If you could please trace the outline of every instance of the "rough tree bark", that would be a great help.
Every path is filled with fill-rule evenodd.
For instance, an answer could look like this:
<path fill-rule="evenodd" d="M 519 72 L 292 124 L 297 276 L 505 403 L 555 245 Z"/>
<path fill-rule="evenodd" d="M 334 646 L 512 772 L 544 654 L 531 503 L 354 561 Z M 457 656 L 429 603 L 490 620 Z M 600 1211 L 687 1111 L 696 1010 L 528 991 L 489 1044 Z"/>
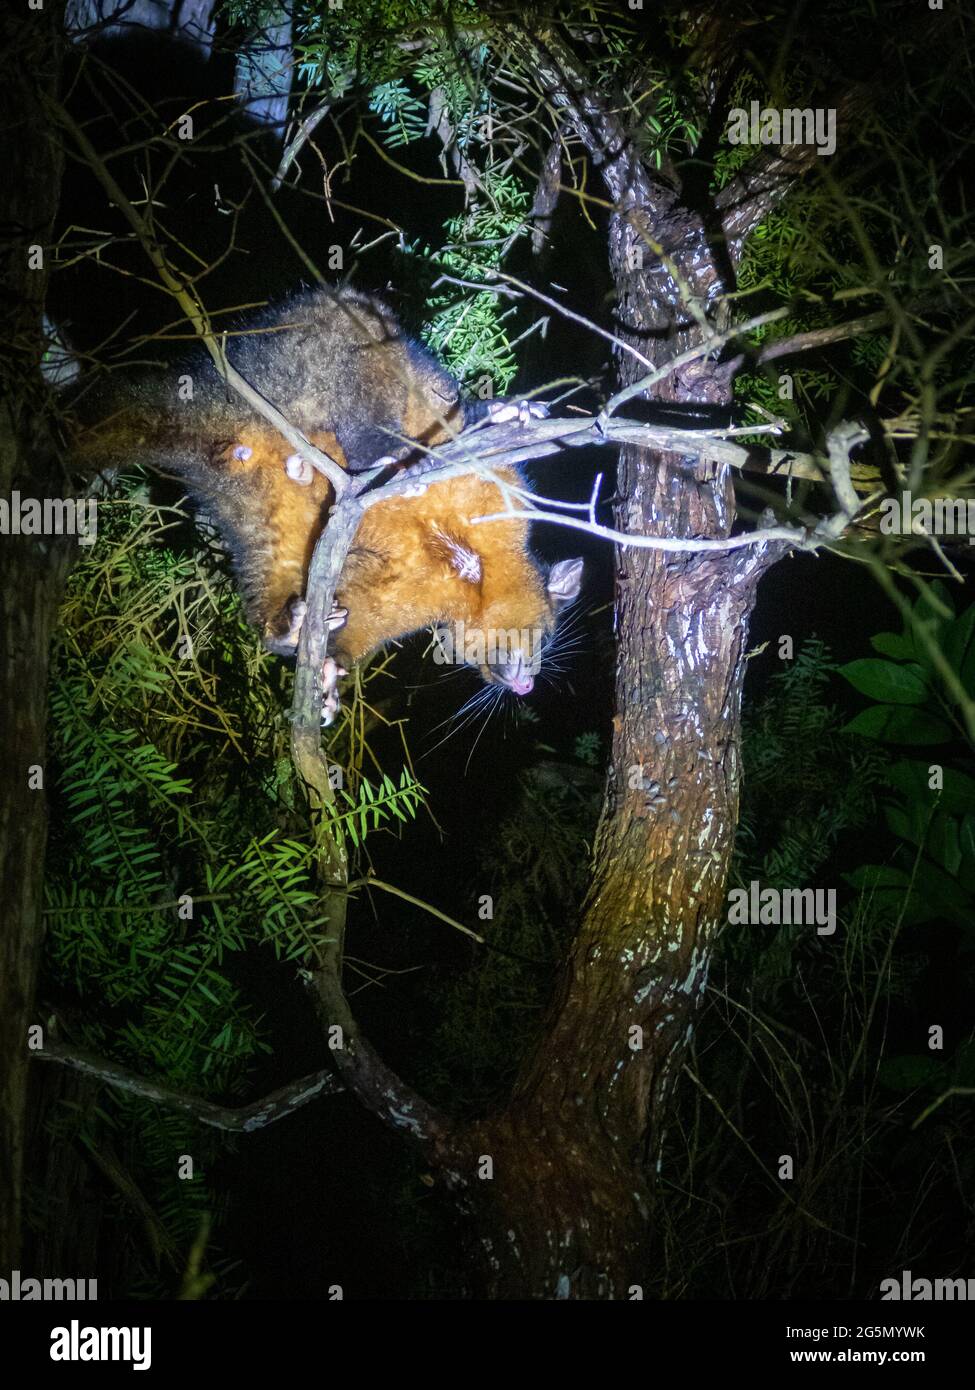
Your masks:
<path fill-rule="evenodd" d="M 622 550 L 617 569 L 618 668 L 612 758 L 585 914 L 542 1034 L 503 1113 L 485 1120 L 464 1138 L 469 1154 L 491 1156 L 492 1180 L 464 1179 L 461 1185 L 475 1220 L 491 1294 L 496 1297 L 625 1298 L 640 1272 L 650 1206 L 647 1160 L 660 1143 L 669 1096 L 701 994 L 722 909 L 738 811 L 740 703 L 748 625 L 758 577 L 782 552 L 776 548 L 674 555 L 648 550 Z M 591 150 L 613 203 L 608 239 L 622 335 L 658 366 L 700 341 L 700 318 L 727 288 L 719 268 L 729 252 L 711 238 L 702 218 L 641 163 L 623 131 L 567 77 L 567 66 L 539 47 L 536 71 Z M 628 532 L 710 538 L 728 535 L 735 512 L 729 477 L 692 460 L 626 446 L 620 460 L 616 525 Z M 709 407 L 729 402 L 731 389 L 728 371 L 708 358 L 664 379 L 656 399 Z M 624 385 L 646 373 L 630 355 L 620 357 Z"/>
<path fill-rule="evenodd" d="M 45 793 L 29 787 L 29 768 L 45 764 L 48 654 L 68 553 L 64 538 L 2 535 L 0 541 L 0 761 L 5 776 L 0 811 L 0 901 L 4 906 L 0 939 L 0 1269 L 18 1266 L 28 1070 L 27 1027 L 30 1021 L 42 927 L 41 887 L 46 834 Z M 60 17 L 57 3 L 36 11 L 14 6 L 0 16 L 0 51 L 4 54 L 0 85 L 0 126 L 5 144 L 4 176 L 0 190 L 5 321 L 0 369 L 0 497 L 9 500 L 12 490 L 33 498 L 64 495 L 65 483 L 58 467 L 44 385 L 39 372 L 46 271 L 29 267 L 28 247 L 49 244 L 60 182 L 61 152 L 44 112 L 44 100 L 54 96 L 58 68 Z"/>

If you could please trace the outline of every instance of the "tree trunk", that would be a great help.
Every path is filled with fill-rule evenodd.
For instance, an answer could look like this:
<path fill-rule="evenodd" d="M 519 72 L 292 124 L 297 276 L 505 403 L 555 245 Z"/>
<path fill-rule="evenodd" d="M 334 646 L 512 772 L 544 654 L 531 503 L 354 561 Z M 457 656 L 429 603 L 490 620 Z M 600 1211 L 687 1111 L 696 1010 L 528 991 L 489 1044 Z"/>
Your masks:
<path fill-rule="evenodd" d="M 495 1297 L 626 1298 L 643 1267 L 651 1204 L 648 1162 L 657 1149 L 720 920 L 738 810 L 740 705 L 748 624 L 758 577 L 776 555 L 752 548 L 681 554 L 632 548 L 620 552 L 617 577 L 618 666 L 612 758 L 585 915 L 536 1050 L 523 1070 L 508 1108 L 466 1134 L 461 1197 L 475 1218 L 490 1294 Z M 615 215 L 610 238 L 624 335 L 656 363 L 667 361 L 700 340 L 679 288 L 654 254 L 648 273 L 627 270 L 651 230 L 699 303 L 706 306 L 722 288 L 700 219 L 676 207 L 653 221 L 629 199 L 630 212 Z M 734 502 L 730 481 L 695 461 L 627 447 L 620 458 L 617 526 L 635 534 L 721 538 L 730 532 Z M 727 373 L 700 361 L 662 381 L 658 399 L 715 406 L 730 399 Z M 623 382 L 638 380 L 647 370 L 627 354 L 621 361 Z M 490 1176 L 468 1178 L 483 1155 L 491 1158 Z"/>
<path fill-rule="evenodd" d="M 37 963 L 42 936 L 42 878 L 46 833 L 45 792 L 30 785 L 45 768 L 48 652 L 68 555 L 65 538 L 4 534 L 0 536 L 0 761 L 5 773 L 0 814 L 0 900 L 3 904 L 3 926 L 0 935 L 0 1269 L 18 1268 L 28 1065 L 27 1029 L 32 1013 Z M 0 77 L 0 126 L 6 139 L 5 171 L 0 194 L 6 308 L 0 411 L 0 495 L 8 504 L 14 490 L 31 499 L 64 494 L 65 485 L 57 463 L 46 387 L 39 372 L 46 270 L 30 268 L 28 247 L 44 246 L 46 263 L 60 180 L 61 152 L 43 107 L 44 99 L 54 97 L 58 68 L 60 21 L 59 6 L 50 3 L 42 11 L 13 6 L 0 17 L 0 40 L 4 69 Z"/>

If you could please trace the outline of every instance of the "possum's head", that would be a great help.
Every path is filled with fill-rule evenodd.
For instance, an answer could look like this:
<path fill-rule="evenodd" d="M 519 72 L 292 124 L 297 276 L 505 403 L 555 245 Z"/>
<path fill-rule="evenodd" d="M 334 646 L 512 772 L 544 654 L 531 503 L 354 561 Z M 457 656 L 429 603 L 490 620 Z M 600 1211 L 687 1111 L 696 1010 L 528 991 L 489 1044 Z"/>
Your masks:
<path fill-rule="evenodd" d="M 438 638 L 441 651 L 450 646 L 452 659 L 475 667 L 488 685 L 505 687 L 520 696 L 530 693 L 556 637 L 560 615 L 579 596 L 583 567 L 581 558 L 556 562 L 541 575 L 532 565 L 530 583 L 523 570 L 518 587 L 507 589 L 483 604 L 475 622 L 455 623 L 452 629 L 441 629 Z"/>

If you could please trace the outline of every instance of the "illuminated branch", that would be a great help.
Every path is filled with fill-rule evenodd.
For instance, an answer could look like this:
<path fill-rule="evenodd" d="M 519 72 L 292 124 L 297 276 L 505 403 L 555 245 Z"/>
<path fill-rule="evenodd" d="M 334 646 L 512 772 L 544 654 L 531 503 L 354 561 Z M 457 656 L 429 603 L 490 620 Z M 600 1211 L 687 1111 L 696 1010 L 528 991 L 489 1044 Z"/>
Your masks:
<path fill-rule="evenodd" d="M 276 171 L 270 182 L 270 191 L 278 191 L 290 167 L 304 145 L 332 108 L 332 102 L 328 101 L 319 106 L 300 122 L 297 132 L 285 149 Z"/>

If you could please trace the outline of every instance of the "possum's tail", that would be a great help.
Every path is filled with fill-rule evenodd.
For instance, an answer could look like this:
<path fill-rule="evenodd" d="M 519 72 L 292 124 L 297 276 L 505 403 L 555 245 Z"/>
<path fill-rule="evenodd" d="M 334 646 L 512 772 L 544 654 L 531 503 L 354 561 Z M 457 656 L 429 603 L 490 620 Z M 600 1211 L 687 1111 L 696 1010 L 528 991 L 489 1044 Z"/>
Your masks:
<path fill-rule="evenodd" d="M 145 372 L 135 376 L 110 373 L 98 381 L 82 381 L 68 404 L 73 422 L 72 461 L 85 472 L 113 471 L 137 464 L 181 478 L 197 471 L 206 432 L 201 430 L 202 413 L 194 401 L 179 399 L 171 374 Z M 212 409 L 207 412 L 211 431 L 215 423 Z"/>

